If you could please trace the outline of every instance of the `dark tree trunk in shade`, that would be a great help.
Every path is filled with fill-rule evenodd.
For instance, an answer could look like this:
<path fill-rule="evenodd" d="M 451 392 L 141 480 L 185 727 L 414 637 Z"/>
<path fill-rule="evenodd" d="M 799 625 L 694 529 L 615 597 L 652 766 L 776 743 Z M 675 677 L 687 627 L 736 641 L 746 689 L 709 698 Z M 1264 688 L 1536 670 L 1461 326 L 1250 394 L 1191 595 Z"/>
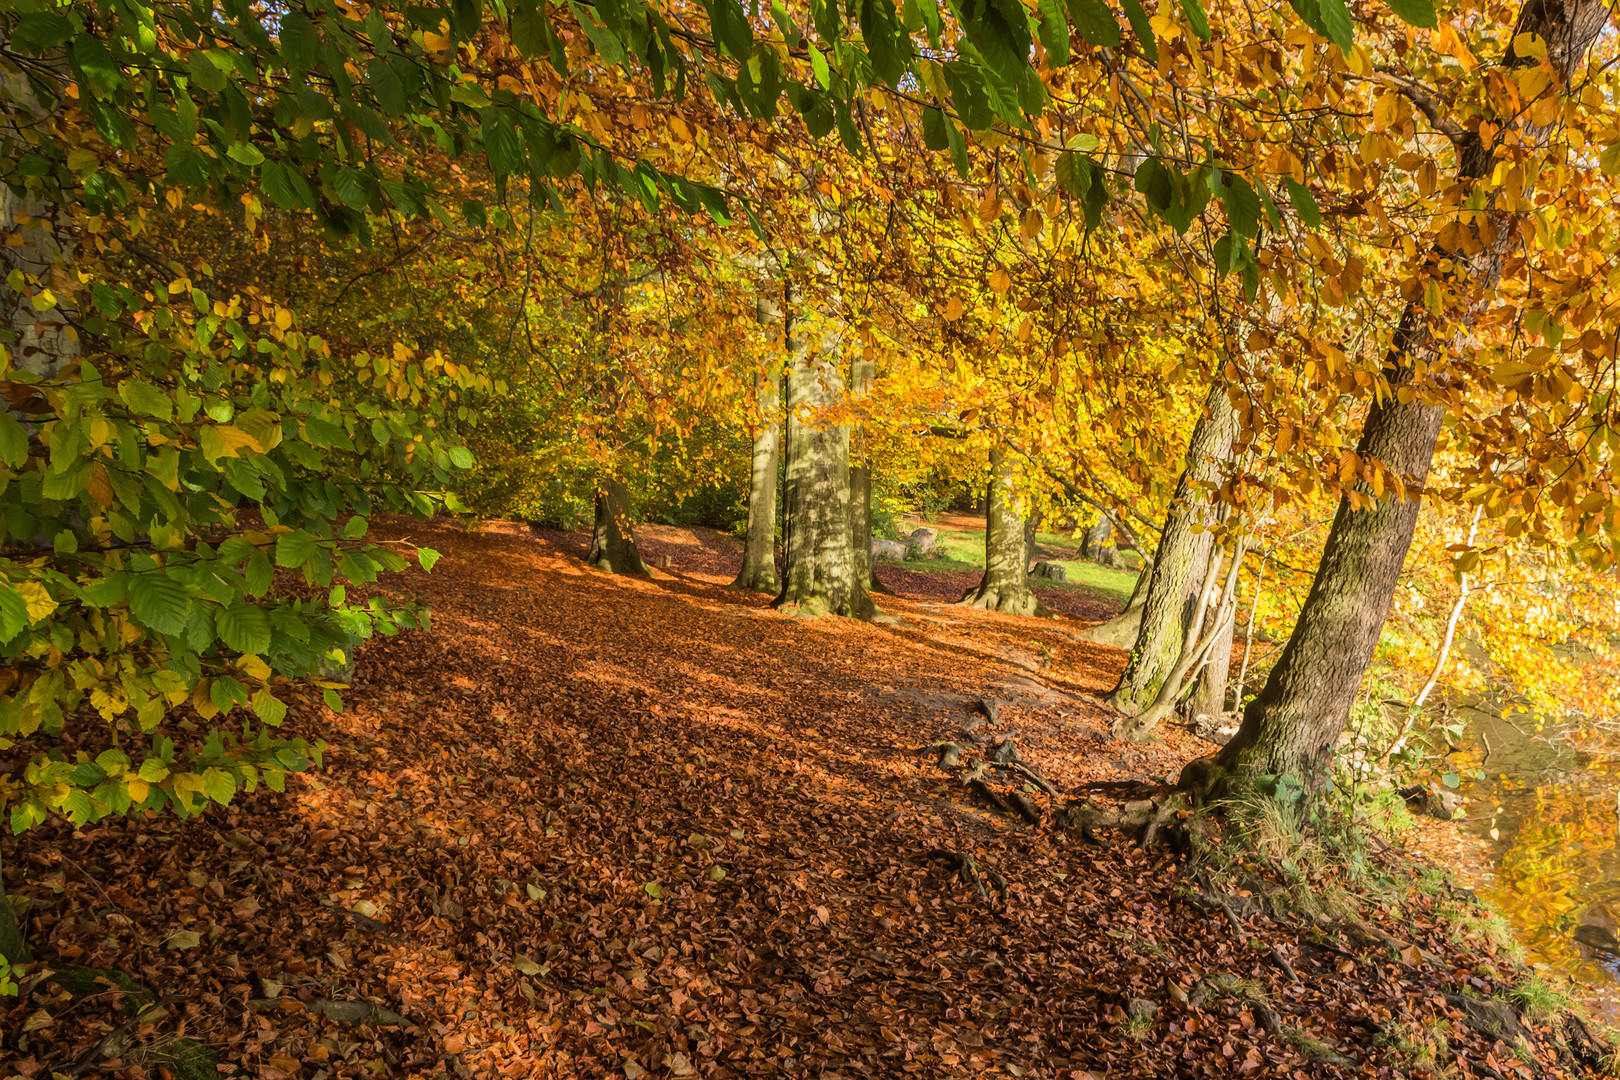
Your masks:
<path fill-rule="evenodd" d="M 774 605 L 805 616 L 833 614 L 870 619 L 876 612 L 857 570 L 850 528 L 849 426 L 826 421 L 842 402 L 844 383 L 835 352 L 824 356 L 794 340 L 788 386 L 784 517 L 785 529 L 783 585 Z"/>
<path fill-rule="evenodd" d="M 592 544 L 586 558 L 587 563 L 609 573 L 648 575 L 648 570 L 641 557 L 635 541 L 629 510 L 628 490 L 620 480 L 606 480 L 597 490 Z"/>
<path fill-rule="evenodd" d="M 1012 487 L 1013 473 L 1010 458 L 998 449 L 990 454 L 991 478 L 986 495 L 986 569 L 979 585 L 968 591 L 960 602 L 964 605 L 1023 615 L 1050 615 L 1030 588 L 1028 582 L 1029 543 L 1026 534 L 1027 517 L 1015 505 Z"/>
<path fill-rule="evenodd" d="M 752 452 L 748 523 L 742 567 L 733 583 L 734 588 L 753 590 L 774 595 L 780 591 L 781 583 L 776 564 L 776 530 L 778 483 L 781 441 L 780 375 L 773 369 L 768 369 L 758 377 L 758 416 Z"/>
<path fill-rule="evenodd" d="M 1385 360 L 1384 374 L 1392 389 L 1372 406 L 1356 451 L 1362 459 L 1380 461 L 1389 475 L 1403 482 L 1395 491 L 1388 485 L 1370 508 L 1353 509 L 1347 496 L 1340 501 L 1313 583 L 1296 626 L 1260 692 L 1247 706 L 1238 734 L 1214 758 L 1198 759 L 1183 772 L 1183 787 L 1224 789 L 1258 774 L 1294 774 L 1314 791 L 1325 783 L 1335 744 L 1343 730 L 1386 619 L 1421 509 L 1420 497 L 1444 417 L 1444 406 L 1425 403 L 1420 395 L 1402 403 L 1397 392 L 1415 380 L 1418 371 L 1443 371 L 1446 360 L 1426 308 L 1414 301 L 1406 306 Z M 1499 284 L 1504 257 L 1517 240 L 1520 215 L 1497 208 L 1494 194 L 1485 211 L 1472 222 L 1470 252 L 1434 250 L 1435 261 L 1451 260 L 1454 284 L 1473 293 L 1447 332 L 1462 338 Z M 1608 8 L 1595 0 L 1531 0 L 1522 8 L 1512 36 L 1533 32 L 1547 44 L 1547 58 L 1560 76 L 1549 93 L 1567 94 L 1572 76 L 1609 20 Z M 1456 135 L 1460 181 L 1468 185 L 1489 175 L 1496 165 L 1495 146 L 1482 144 L 1476 130 Z M 1542 146 L 1549 130 L 1510 118 L 1523 145 Z M 1510 69 L 1540 63 L 1536 58 L 1519 57 L 1510 45 L 1502 63 Z"/>
<path fill-rule="evenodd" d="M 3 876 L 0 876 L 0 957 L 13 964 L 31 962 L 33 957 L 14 909 L 5 891 Z M 1 872 L 4 864 L 0 864 Z"/>
<path fill-rule="evenodd" d="M 1225 462 L 1231 457 L 1238 421 L 1224 388 L 1218 382 L 1210 386 L 1204 413 L 1190 438 L 1187 463 L 1176 489 L 1157 550 L 1131 656 L 1107 703 L 1129 715 L 1151 705 L 1181 650 L 1189 619 L 1193 616 L 1213 545 L 1213 534 L 1205 527 L 1213 523 L 1213 515 L 1205 498 L 1203 485 L 1217 481 Z"/>

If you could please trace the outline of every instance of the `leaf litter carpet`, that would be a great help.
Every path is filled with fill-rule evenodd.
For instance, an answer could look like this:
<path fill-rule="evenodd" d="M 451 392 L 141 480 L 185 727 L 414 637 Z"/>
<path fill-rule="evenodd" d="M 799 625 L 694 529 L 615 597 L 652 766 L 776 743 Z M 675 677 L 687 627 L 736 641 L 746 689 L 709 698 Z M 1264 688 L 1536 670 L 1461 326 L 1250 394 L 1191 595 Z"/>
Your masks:
<path fill-rule="evenodd" d="M 1096 695 L 1110 687 L 1123 655 L 1076 641 L 1081 622 L 1016 618 L 903 597 L 878 598 L 901 625 L 795 620 L 770 611 L 766 598 L 727 590 L 737 553 L 720 534 L 648 528 L 642 543 L 650 562 L 672 561 L 649 580 L 605 576 L 582 566 L 583 538 L 499 522 L 476 534 L 448 523 L 378 522 L 372 531 L 440 549 L 436 572 L 402 575 L 385 586 L 431 604 L 434 628 L 365 645 L 343 715 L 296 708 L 288 727 L 330 742 L 323 768 L 184 823 L 166 815 L 5 837 L 7 886 L 30 899 L 26 927 L 48 969 L 78 965 L 127 972 L 160 1001 L 139 1019 L 108 981 L 86 996 L 36 976 L 0 1023 L 0 1076 L 181 1076 L 164 1046 L 195 1039 L 218 1055 L 217 1075 L 324 1080 L 331 1077 L 1002 1076 L 1066 1078 L 1409 1075 L 1392 1033 L 1458 1019 L 1436 987 L 1465 985 L 1483 957 L 1453 944 L 1428 912 L 1407 910 L 1391 928 L 1446 958 L 1420 971 L 1382 949 L 1307 950 L 1300 927 L 1251 915 L 1241 936 L 1221 913 L 1193 903 L 1170 850 L 1140 851 L 1122 834 L 1092 845 L 981 805 L 922 748 L 990 722 L 1062 793 L 1092 781 L 1163 781 L 1208 747 L 1175 728 L 1147 747 L 1111 741 Z M 1469 1075 L 1541 1075 L 1502 1042 L 1454 1026 L 1450 1049 Z M 1216 976 L 1247 980 L 1253 991 L 1188 1005 L 1186 990 Z M 1133 998 L 1158 1006 L 1146 1022 L 1125 1023 Z M 1304 983 L 1290 984 L 1267 947 L 1291 959 Z M 970 860 L 978 873 L 959 872 L 939 851 Z M 1285 1027 L 1267 1032 L 1258 999 Z"/>

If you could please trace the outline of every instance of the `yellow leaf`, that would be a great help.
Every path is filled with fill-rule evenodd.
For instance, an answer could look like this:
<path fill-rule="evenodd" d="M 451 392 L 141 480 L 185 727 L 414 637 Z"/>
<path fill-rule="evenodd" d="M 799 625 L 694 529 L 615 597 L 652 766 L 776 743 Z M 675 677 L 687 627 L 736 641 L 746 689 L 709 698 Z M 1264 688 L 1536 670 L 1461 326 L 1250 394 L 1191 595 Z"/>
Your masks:
<path fill-rule="evenodd" d="M 290 310 L 282 308 L 276 311 L 275 318 L 275 324 L 278 329 L 285 331 L 291 327 L 292 323 L 292 314 Z"/>
<path fill-rule="evenodd" d="M 13 586 L 13 590 L 24 598 L 30 624 L 36 624 L 44 619 L 57 609 L 58 604 L 40 583 L 33 581 L 27 581 Z"/>

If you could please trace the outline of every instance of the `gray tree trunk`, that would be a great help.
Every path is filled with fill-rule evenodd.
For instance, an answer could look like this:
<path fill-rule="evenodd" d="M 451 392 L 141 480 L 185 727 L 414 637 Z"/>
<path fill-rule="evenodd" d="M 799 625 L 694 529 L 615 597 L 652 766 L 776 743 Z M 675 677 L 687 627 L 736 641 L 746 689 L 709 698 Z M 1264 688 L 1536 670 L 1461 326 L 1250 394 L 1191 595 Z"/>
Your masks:
<path fill-rule="evenodd" d="M 758 417 L 752 456 L 748 523 L 742 567 L 732 585 L 736 588 L 762 592 L 774 595 L 780 591 L 781 583 L 776 564 L 776 530 L 778 479 L 781 444 L 780 376 L 773 368 L 760 375 L 758 386 Z"/>
<path fill-rule="evenodd" d="M 1099 514 L 1098 520 L 1085 532 L 1079 552 L 1084 559 L 1095 559 L 1111 537 L 1113 532 L 1112 522 L 1105 516 Z"/>
<path fill-rule="evenodd" d="M 20 245 L 0 245 L 0 302 L 5 328 L 11 332 L 10 349 L 15 365 L 42 377 L 53 377 L 62 364 L 79 356 L 80 346 L 72 324 L 78 319 L 72 296 L 81 287 L 65 266 L 72 258 L 72 248 L 57 206 L 36 195 L 19 196 L 0 184 L 0 219 L 7 229 L 16 229 Z M 11 289 L 7 279 L 12 270 L 20 271 L 50 288 L 58 302 L 45 310 L 36 309 L 31 298 Z M 42 124 L 49 113 L 40 107 L 26 79 L 19 74 L 6 74 L 3 95 L 34 114 Z M 65 59 L 59 54 L 42 62 L 65 69 Z M 16 226 L 19 215 L 27 218 L 28 225 Z M 0 33 L 0 46 L 6 38 Z"/>
<path fill-rule="evenodd" d="M 850 504 L 851 539 L 857 577 L 871 593 L 891 593 L 876 576 L 872 553 L 871 504 L 871 469 L 868 448 L 868 438 L 864 425 L 857 425 L 851 433 Z M 872 361 L 858 360 L 852 363 L 852 393 L 858 400 L 870 393 L 875 377 L 876 364 Z"/>
<path fill-rule="evenodd" d="M 991 479 L 986 491 L 986 569 L 979 585 L 969 590 L 959 602 L 963 605 L 1022 615 L 1047 616 L 1051 614 L 1040 602 L 1028 585 L 1029 543 L 1026 534 L 1027 517 L 1017 506 L 1012 488 L 1013 466 L 1007 455 L 998 449 L 990 452 Z"/>
<path fill-rule="evenodd" d="M 773 605 L 809 617 L 830 614 L 870 619 L 876 612 L 857 570 L 850 528 L 849 427 L 826 422 L 843 400 L 844 384 L 836 351 L 824 355 L 790 338 L 784 506 L 785 535 L 783 585 Z"/>
<path fill-rule="evenodd" d="M 628 490 L 620 480 L 610 479 L 603 482 L 596 492 L 593 538 L 586 560 L 588 564 L 609 573 L 649 575 L 636 544 L 630 515 Z"/>
<path fill-rule="evenodd" d="M 1376 460 L 1404 482 L 1407 498 L 1387 489 L 1372 509 L 1352 509 L 1347 498 L 1341 499 L 1314 580 L 1297 624 L 1261 691 L 1247 707 L 1240 730 L 1215 758 L 1195 761 L 1182 774 L 1183 787 L 1224 789 L 1250 775 L 1293 774 L 1314 791 L 1326 782 L 1334 745 L 1342 732 L 1384 624 L 1419 515 L 1420 496 L 1444 417 L 1444 406 L 1398 400 L 1392 390 L 1413 380 L 1417 363 L 1440 365 L 1444 360 L 1423 305 L 1407 304 L 1384 364 L 1392 392 L 1373 403 L 1356 452 L 1365 460 Z M 1567 95 L 1571 79 L 1610 17 L 1600 0 L 1526 0 L 1510 39 L 1534 32 L 1547 44 L 1548 58 L 1560 77 L 1552 92 Z M 1454 260 L 1456 281 L 1475 290 L 1453 330 L 1460 338 L 1496 292 L 1505 253 L 1518 241 L 1518 214 L 1498 209 L 1493 195 L 1482 218 L 1489 224 L 1489 242 L 1475 219 L 1472 254 L 1436 249 L 1436 257 Z M 1460 180 L 1467 185 L 1490 174 L 1495 165 L 1495 150 L 1473 131 L 1456 134 Z M 1549 130 L 1518 121 L 1521 144 L 1542 145 Z M 1517 55 L 1511 45 L 1501 64 L 1510 69 L 1539 63 Z M 1535 191 L 1523 192 L 1529 206 Z"/>
<path fill-rule="evenodd" d="M 1209 389 L 1204 413 L 1190 439 L 1187 463 L 1176 488 L 1153 564 L 1153 570 L 1131 656 L 1107 703 L 1129 715 L 1152 703 L 1180 652 L 1189 619 L 1193 616 L 1214 540 L 1207 528 L 1194 532 L 1195 524 L 1212 525 L 1204 486 L 1217 480 L 1223 463 L 1230 458 L 1238 421 L 1223 386 L 1216 382 Z"/>

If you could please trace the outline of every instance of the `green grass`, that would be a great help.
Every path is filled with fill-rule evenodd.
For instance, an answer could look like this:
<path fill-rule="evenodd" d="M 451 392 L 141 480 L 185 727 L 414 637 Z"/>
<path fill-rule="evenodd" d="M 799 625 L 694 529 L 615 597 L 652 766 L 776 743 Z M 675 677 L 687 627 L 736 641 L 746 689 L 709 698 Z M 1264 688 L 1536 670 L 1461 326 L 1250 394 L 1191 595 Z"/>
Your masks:
<path fill-rule="evenodd" d="M 928 525 L 938 533 L 935 550 L 941 557 L 907 560 L 896 564 L 909 571 L 924 573 L 943 573 L 963 571 L 982 571 L 984 564 L 984 533 L 979 530 L 954 530 Z M 1065 568 L 1069 580 L 1063 584 L 1036 580 L 1037 587 L 1104 595 L 1122 607 L 1129 598 L 1136 581 L 1137 571 L 1110 569 L 1082 559 L 1052 559 L 1054 563 Z M 1075 550 L 1079 541 L 1065 534 L 1037 533 L 1037 545 Z"/>

